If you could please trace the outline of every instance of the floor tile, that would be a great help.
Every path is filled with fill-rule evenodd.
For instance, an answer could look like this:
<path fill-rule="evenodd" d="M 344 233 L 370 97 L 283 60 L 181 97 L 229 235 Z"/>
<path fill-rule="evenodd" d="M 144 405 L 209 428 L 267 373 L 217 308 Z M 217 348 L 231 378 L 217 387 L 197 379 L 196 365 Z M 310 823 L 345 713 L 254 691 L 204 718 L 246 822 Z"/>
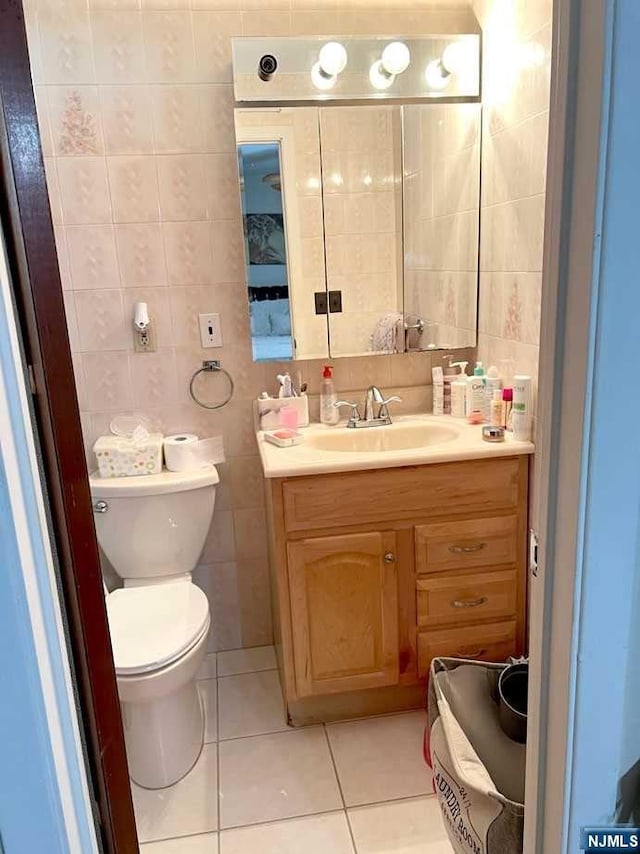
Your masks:
<path fill-rule="evenodd" d="M 323 727 L 313 727 L 293 731 L 220 742 L 219 746 L 221 827 L 226 828 L 340 809 L 342 802 Z"/>
<path fill-rule="evenodd" d="M 453 849 L 448 840 L 437 799 L 432 797 L 420 798 L 349 809 L 348 813 L 358 854 L 453 854 Z"/>
<path fill-rule="evenodd" d="M 208 653 L 205 657 L 196 677 L 199 680 L 214 679 L 217 675 L 217 653 Z"/>
<path fill-rule="evenodd" d="M 430 775 L 423 759 L 423 742 L 426 713 L 420 711 L 409 713 L 334 724 L 326 726 L 346 805 L 351 806 L 380 802 L 430 793 L 432 789 Z"/>
<path fill-rule="evenodd" d="M 207 833 L 209 834 L 182 837 L 150 843 L 142 844 L 140 847 L 141 854 L 218 854 L 218 833 Z"/>
<path fill-rule="evenodd" d="M 217 660 L 218 676 L 226 676 L 244 673 L 275 669 L 277 665 L 273 646 L 251 648 L 226 651 L 217 653 Z"/>
<path fill-rule="evenodd" d="M 226 677 L 218 679 L 219 697 L 219 734 L 220 740 L 287 730 L 284 704 L 277 670 L 272 670 Z"/>
<path fill-rule="evenodd" d="M 354 854 L 348 825 L 344 811 L 317 816 L 313 816 L 224 831 L 220 834 L 220 854 L 302 854 Z"/>
<path fill-rule="evenodd" d="M 171 787 L 158 790 L 147 790 L 132 784 L 132 790 L 138 835 L 141 843 L 192 834 L 200 834 L 215 830 L 218 826 L 217 803 L 217 746 L 214 744 L 204 745 L 201 755 L 193 769 L 180 781 Z"/>
<path fill-rule="evenodd" d="M 209 679 L 198 682 L 198 689 L 202 698 L 204 714 L 205 724 L 204 742 L 209 743 L 217 740 L 217 716 L 218 712 L 217 707 L 217 679 Z"/>

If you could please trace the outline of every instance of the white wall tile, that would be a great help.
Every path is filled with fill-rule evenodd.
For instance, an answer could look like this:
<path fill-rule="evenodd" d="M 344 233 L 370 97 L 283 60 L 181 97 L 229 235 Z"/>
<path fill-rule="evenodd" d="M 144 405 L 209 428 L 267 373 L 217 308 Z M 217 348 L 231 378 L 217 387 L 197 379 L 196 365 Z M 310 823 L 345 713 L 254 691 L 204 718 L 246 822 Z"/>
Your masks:
<path fill-rule="evenodd" d="M 159 197 L 156 164 L 153 158 L 140 156 L 116 156 L 107 158 L 114 221 L 119 223 L 124 222 L 150 222 L 159 220 Z"/>
<path fill-rule="evenodd" d="M 122 283 L 124 287 L 156 286 L 167 285 L 167 275 L 162 228 L 159 223 L 137 223 L 135 224 L 116 224 L 115 231 L 117 253 Z"/>
<path fill-rule="evenodd" d="M 106 153 L 111 155 L 130 154 L 150 154 L 153 150 L 153 138 L 151 116 L 151 89 L 145 86 L 131 85 L 100 86 L 100 101 Z"/>
<path fill-rule="evenodd" d="M 88 225 L 86 226 L 69 226 L 66 230 L 66 239 L 68 250 L 72 285 L 74 290 L 120 288 L 120 274 L 116 255 L 113 225 Z"/>
<path fill-rule="evenodd" d="M 142 81 L 144 72 L 144 56 L 142 44 L 142 31 L 140 11 L 119 11 L 91 11 L 91 22 L 96 68 L 96 76 L 99 83 L 108 84 L 134 83 Z"/>
<path fill-rule="evenodd" d="M 193 220 L 204 220 L 207 216 L 206 174 L 202 155 L 170 155 L 157 158 L 161 219 L 170 221 Z"/>
<path fill-rule="evenodd" d="M 129 356 L 127 352 L 113 352 L 109 353 L 93 352 L 82 353 L 82 367 L 84 376 L 87 406 L 89 411 L 116 411 L 129 409 L 133 404 L 133 399 L 129 363 Z M 109 432 L 106 428 L 100 432 Z"/>
<path fill-rule="evenodd" d="M 155 151 L 159 153 L 181 153 L 202 151 L 203 147 L 201 124 L 201 93 L 197 87 L 184 85 L 162 85 L 152 87 L 151 94 Z"/>
<path fill-rule="evenodd" d="M 101 157 L 58 157 L 56 161 L 57 176 L 64 222 L 68 225 L 98 223 L 107 223 L 111 221 L 111 208 L 105 159 Z"/>
<path fill-rule="evenodd" d="M 78 329 L 79 349 L 84 352 L 115 350 L 121 350 L 130 347 L 132 338 L 131 324 L 125 321 L 122 294 L 122 290 L 75 290 L 75 300 Z"/>
<path fill-rule="evenodd" d="M 147 81 L 156 83 L 193 81 L 195 77 L 195 55 L 191 11 L 146 11 L 142 14 Z"/>
<path fill-rule="evenodd" d="M 93 83 L 95 79 L 90 25 L 88 11 L 79 4 L 67 4 L 43 3 L 38 10 L 38 20 L 40 39 L 40 53 L 42 80 L 52 84 L 83 83 Z"/>

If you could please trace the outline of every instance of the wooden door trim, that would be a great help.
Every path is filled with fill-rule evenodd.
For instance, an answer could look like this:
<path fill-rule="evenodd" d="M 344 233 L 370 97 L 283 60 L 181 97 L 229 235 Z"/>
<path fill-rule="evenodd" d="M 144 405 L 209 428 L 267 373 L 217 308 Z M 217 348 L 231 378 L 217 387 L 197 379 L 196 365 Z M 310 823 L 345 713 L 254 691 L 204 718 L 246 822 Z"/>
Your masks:
<path fill-rule="evenodd" d="M 34 426 L 42 457 L 43 486 L 50 505 L 52 537 L 69 639 L 72 669 L 77 690 L 93 798 L 97 805 L 99 828 L 105 850 L 122 854 L 138 852 L 138 848 L 116 681 L 107 621 L 69 341 L 34 100 L 22 8 L 18 0 L 0 0 L 0 208 L 18 320 L 27 364 L 32 367 L 36 391 L 32 398 Z"/>

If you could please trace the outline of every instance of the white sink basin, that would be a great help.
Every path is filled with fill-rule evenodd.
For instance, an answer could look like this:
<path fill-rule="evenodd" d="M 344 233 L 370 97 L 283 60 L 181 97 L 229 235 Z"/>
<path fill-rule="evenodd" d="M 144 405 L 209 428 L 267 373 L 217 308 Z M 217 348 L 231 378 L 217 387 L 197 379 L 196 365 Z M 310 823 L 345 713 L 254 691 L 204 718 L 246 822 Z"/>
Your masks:
<path fill-rule="evenodd" d="M 449 442 L 459 438 L 460 432 L 454 426 L 418 423 L 410 424 L 398 423 L 389 426 L 362 428 L 340 428 L 311 435 L 307 438 L 306 445 L 318 450 L 349 453 L 386 452 L 417 449 Z"/>

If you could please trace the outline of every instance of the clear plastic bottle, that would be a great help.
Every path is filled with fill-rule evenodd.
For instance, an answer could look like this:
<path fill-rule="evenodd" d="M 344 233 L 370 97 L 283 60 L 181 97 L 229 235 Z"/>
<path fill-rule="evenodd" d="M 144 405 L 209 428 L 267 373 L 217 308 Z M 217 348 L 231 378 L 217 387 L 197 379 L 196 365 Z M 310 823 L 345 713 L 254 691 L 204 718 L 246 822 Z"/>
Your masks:
<path fill-rule="evenodd" d="M 497 388 L 493 390 L 490 408 L 490 415 L 489 422 L 491 426 L 502 426 L 503 414 L 503 394 L 502 389 Z"/>
<path fill-rule="evenodd" d="M 338 409 L 334 405 L 337 401 L 337 396 L 332 377 L 332 366 L 325 366 L 323 370 L 323 378 L 321 382 L 320 397 L 320 419 L 323 424 L 334 425 L 338 423 L 340 416 Z"/>

